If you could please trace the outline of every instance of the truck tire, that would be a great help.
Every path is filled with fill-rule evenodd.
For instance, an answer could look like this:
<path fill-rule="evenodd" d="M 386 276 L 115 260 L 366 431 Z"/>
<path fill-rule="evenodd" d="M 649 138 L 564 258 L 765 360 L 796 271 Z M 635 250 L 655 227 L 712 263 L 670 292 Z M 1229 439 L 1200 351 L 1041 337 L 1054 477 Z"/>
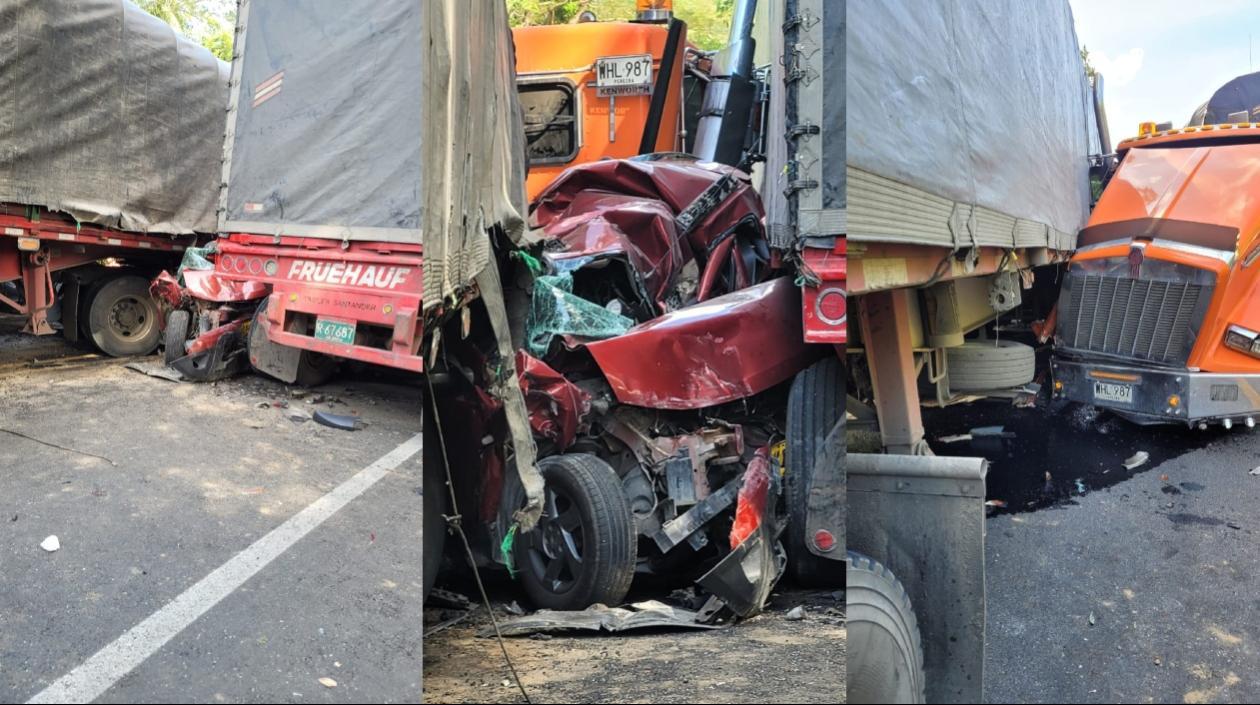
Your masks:
<path fill-rule="evenodd" d="M 887 568 L 870 558 L 850 551 L 846 593 L 846 617 L 848 642 L 847 687 L 849 701 L 856 703 L 925 703 L 925 688 L 922 640 L 916 618 L 906 590 Z"/>
<path fill-rule="evenodd" d="M 433 587 L 441 566 L 447 531 L 444 516 L 446 504 L 445 466 L 436 433 L 430 431 L 431 423 L 425 423 L 424 437 L 422 503 L 422 547 L 423 551 L 422 570 L 422 604 Z"/>
<path fill-rule="evenodd" d="M 844 409 L 845 373 L 839 357 L 827 357 L 798 374 L 790 387 L 786 422 L 785 493 L 788 516 L 785 545 L 788 556 L 788 569 L 799 584 L 808 587 L 838 587 L 844 584 L 843 566 L 840 561 L 821 558 L 810 551 L 806 543 L 806 521 L 809 481 L 814 472 L 814 466 L 829 432 L 843 420 Z"/>
<path fill-rule="evenodd" d="M 535 530 L 517 535 L 513 548 L 513 561 L 519 571 L 523 588 L 534 606 L 558 610 L 580 610 L 597 603 L 618 606 L 628 593 L 636 562 L 636 541 L 634 519 L 617 475 L 609 465 L 592 454 L 567 454 L 544 458 L 537 462 L 545 483 L 543 516 Z"/>
<path fill-rule="evenodd" d="M 158 325 L 159 314 L 157 306 L 148 292 L 148 282 L 142 277 L 132 274 L 121 274 L 102 281 L 91 297 L 87 315 L 88 331 L 93 343 L 104 353 L 114 357 L 146 355 L 154 351 L 161 340 L 161 332 Z"/>
<path fill-rule="evenodd" d="M 185 346 L 188 336 L 191 317 L 188 311 L 180 309 L 171 311 L 166 318 L 166 326 L 163 333 L 164 347 L 164 362 L 168 365 L 186 355 Z"/>
<path fill-rule="evenodd" d="M 326 383 L 333 375 L 337 368 L 338 362 L 337 358 L 303 349 L 300 355 L 297 371 L 296 383 L 303 387 L 315 387 Z"/>
<path fill-rule="evenodd" d="M 969 341 L 960 346 L 946 349 L 948 377 L 950 389 L 954 391 L 980 391 L 1006 389 L 1022 386 L 1032 381 L 1035 375 L 1035 350 L 1030 346 L 1010 340 L 994 341 Z"/>

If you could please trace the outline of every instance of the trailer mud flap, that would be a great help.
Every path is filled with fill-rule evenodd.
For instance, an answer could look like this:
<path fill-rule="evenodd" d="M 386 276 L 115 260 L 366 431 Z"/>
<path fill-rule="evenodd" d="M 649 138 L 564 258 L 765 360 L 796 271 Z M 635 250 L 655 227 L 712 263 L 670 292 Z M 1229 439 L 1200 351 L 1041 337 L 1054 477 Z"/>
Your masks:
<path fill-rule="evenodd" d="M 929 456 L 853 454 L 847 456 L 848 520 L 846 537 L 849 549 L 869 556 L 890 569 L 907 589 L 923 636 L 927 702 L 969 703 L 982 702 L 985 618 L 984 548 L 986 460 L 979 458 L 949 458 Z"/>
<path fill-rule="evenodd" d="M 249 359 L 254 368 L 281 381 L 291 384 L 296 382 L 300 360 L 303 350 L 300 348 L 281 345 L 271 342 L 267 335 L 266 310 L 270 297 L 255 315 L 255 325 L 251 326 L 248 342 Z"/>

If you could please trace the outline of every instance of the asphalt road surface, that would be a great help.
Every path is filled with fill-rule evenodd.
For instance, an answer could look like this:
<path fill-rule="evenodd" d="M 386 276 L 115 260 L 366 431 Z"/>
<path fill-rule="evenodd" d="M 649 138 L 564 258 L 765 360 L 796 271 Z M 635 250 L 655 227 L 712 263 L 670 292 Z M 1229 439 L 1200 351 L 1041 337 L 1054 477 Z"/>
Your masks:
<path fill-rule="evenodd" d="M 1260 435 L 1236 428 L 1232 433 L 1214 435 L 1207 444 L 1133 474 L 1117 484 L 1073 498 L 1072 502 L 1030 512 L 996 516 L 988 519 L 986 699 L 991 702 L 1254 702 L 1260 695 L 1260 478 L 1248 472 L 1260 464 Z M 1142 449 L 1147 434 L 1166 435 L 1165 429 L 1123 429 L 1132 451 Z M 1036 465 L 1037 457 L 1013 458 L 1015 465 Z"/>
<path fill-rule="evenodd" d="M 419 390 L 404 383 L 344 377 L 299 397 L 283 385 L 251 375 L 212 385 L 174 383 L 127 370 L 121 361 L 84 353 L 52 339 L 19 338 L 0 330 L 0 694 L 0 701 L 96 699 L 103 702 L 419 702 L 421 695 L 421 474 Z M 367 427 L 350 433 L 288 418 L 291 409 L 360 414 Z M 56 534 L 61 550 L 46 553 L 39 544 Z"/>

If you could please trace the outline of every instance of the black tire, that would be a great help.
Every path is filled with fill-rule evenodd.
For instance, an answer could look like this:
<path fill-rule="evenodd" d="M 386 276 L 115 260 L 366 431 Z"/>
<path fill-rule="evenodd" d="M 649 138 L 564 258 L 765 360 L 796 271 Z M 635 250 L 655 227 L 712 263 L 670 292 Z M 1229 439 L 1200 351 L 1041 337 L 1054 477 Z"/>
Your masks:
<path fill-rule="evenodd" d="M 422 602 L 426 600 L 436 581 L 442 562 L 447 530 L 444 518 L 447 498 L 445 467 L 441 450 L 437 443 L 437 434 L 431 430 L 430 413 L 426 408 L 423 461 L 422 534 L 423 559 L 422 564 Z"/>
<path fill-rule="evenodd" d="M 337 358 L 303 349 L 300 355 L 295 383 L 303 387 L 314 387 L 324 384 L 335 374 L 338 363 Z"/>
<path fill-rule="evenodd" d="M 845 374 L 842 362 L 838 357 L 828 357 L 799 373 L 793 381 L 789 394 L 786 428 L 787 443 L 785 457 L 785 496 L 788 514 L 788 523 L 785 534 L 785 548 L 788 554 L 788 568 L 798 583 L 807 587 L 838 587 L 844 584 L 843 564 L 837 560 L 824 559 L 813 554 L 806 544 L 806 519 L 809 481 L 828 434 L 841 421 L 845 411 Z"/>
<path fill-rule="evenodd" d="M 158 324 L 159 316 L 157 305 L 149 294 L 147 281 L 142 277 L 131 274 L 121 274 L 102 282 L 92 295 L 86 318 L 90 337 L 99 350 L 113 357 L 147 355 L 156 349 L 161 340 L 161 331 Z"/>
<path fill-rule="evenodd" d="M 1008 389 L 1022 386 L 1032 381 L 1035 376 L 1036 357 L 1035 349 L 1030 346 L 1010 340 L 992 341 L 968 341 L 962 345 L 946 349 L 949 384 L 952 391 L 979 391 Z"/>
<path fill-rule="evenodd" d="M 543 516 L 535 530 L 516 536 L 513 558 L 526 594 L 536 607 L 560 610 L 580 610 L 597 603 L 618 606 L 628 593 L 636 562 L 636 546 L 633 516 L 622 492 L 620 480 L 609 465 L 595 456 L 586 454 L 567 454 L 544 458 L 537 463 L 546 485 Z"/>
<path fill-rule="evenodd" d="M 166 318 L 166 326 L 163 332 L 164 358 L 165 364 L 169 365 L 174 361 L 186 355 L 184 344 L 187 341 L 191 316 L 187 310 L 178 309 L 170 312 Z"/>
<path fill-rule="evenodd" d="M 909 596 L 904 587 L 886 567 L 868 557 L 850 552 L 846 591 L 846 621 L 848 642 L 847 689 L 849 701 L 855 703 L 925 703 L 925 696 L 922 638 Z"/>

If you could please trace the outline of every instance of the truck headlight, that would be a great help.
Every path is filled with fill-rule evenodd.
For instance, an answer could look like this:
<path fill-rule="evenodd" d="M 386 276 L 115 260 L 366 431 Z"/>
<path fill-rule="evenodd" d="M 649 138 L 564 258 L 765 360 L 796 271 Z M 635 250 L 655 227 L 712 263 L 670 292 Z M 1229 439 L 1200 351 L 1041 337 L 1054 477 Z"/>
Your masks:
<path fill-rule="evenodd" d="M 1230 325 L 1227 329 L 1224 340 L 1225 346 L 1232 349 L 1254 356 L 1260 357 L 1260 333 L 1235 325 Z"/>

